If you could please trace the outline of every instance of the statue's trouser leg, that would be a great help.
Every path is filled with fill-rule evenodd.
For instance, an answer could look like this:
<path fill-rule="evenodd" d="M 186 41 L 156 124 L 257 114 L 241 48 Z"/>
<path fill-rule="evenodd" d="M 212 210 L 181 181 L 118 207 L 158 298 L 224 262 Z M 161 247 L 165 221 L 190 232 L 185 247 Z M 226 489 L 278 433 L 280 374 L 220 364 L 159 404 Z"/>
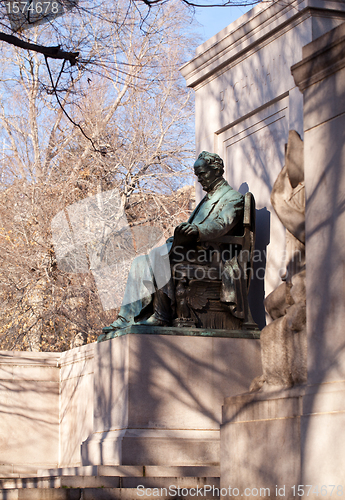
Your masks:
<path fill-rule="evenodd" d="M 134 322 L 134 318 L 140 314 L 142 307 L 142 302 L 141 300 L 137 300 L 137 301 L 130 303 L 122 305 L 119 312 L 118 318 L 122 318 L 128 322 L 128 323 L 133 324 Z"/>
<path fill-rule="evenodd" d="M 171 320 L 171 301 L 167 294 L 161 289 L 157 289 L 154 295 L 153 300 L 153 304 L 154 314 L 155 318 L 159 320 L 169 324 Z"/>

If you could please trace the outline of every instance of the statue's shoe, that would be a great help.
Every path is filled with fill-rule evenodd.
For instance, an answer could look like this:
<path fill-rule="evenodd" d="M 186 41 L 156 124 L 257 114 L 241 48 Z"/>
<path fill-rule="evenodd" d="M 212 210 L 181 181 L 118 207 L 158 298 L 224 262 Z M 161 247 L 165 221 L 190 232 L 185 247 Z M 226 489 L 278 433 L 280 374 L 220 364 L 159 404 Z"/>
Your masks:
<path fill-rule="evenodd" d="M 168 326 L 168 323 L 158 319 L 158 318 L 155 317 L 155 315 L 153 315 L 146 320 L 141 321 L 135 324 L 146 326 Z"/>
<path fill-rule="evenodd" d="M 101 334 L 97 339 L 97 343 L 99 343 L 105 341 L 110 340 L 118 336 L 117 332 L 118 332 L 119 329 L 115 330 L 112 330 L 106 334 Z"/>
<path fill-rule="evenodd" d="M 126 320 L 126 319 L 121 316 L 120 315 L 116 321 L 115 321 L 110 325 L 102 329 L 103 334 L 106 335 L 109 333 L 113 332 L 115 330 L 121 329 L 125 328 L 131 324 Z"/>
<path fill-rule="evenodd" d="M 102 334 L 100 335 L 99 335 L 97 339 L 97 343 L 99 343 L 103 341 L 108 340 L 106 337 L 108 336 L 106 334 Z"/>

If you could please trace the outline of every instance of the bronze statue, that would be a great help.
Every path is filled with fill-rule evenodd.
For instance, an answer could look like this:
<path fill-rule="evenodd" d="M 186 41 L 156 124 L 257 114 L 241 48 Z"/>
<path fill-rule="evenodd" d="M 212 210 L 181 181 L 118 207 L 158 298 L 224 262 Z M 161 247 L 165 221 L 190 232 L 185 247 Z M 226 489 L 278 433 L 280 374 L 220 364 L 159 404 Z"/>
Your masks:
<path fill-rule="evenodd" d="M 223 177 L 224 169 L 223 160 L 216 154 L 203 151 L 194 164 L 194 171 L 206 194 L 191 215 L 188 221 L 177 226 L 173 237 L 169 238 L 164 246 L 156 248 L 147 256 L 141 256 L 134 259 L 127 282 L 124 300 L 117 320 L 104 330 L 98 341 L 113 338 L 118 330 L 134 324 L 153 326 L 186 326 L 236 329 L 256 327 L 251 318 L 247 298 L 251 270 L 250 266 L 254 243 L 255 210 L 252 195 L 248 192 L 246 198 L 231 187 Z"/>

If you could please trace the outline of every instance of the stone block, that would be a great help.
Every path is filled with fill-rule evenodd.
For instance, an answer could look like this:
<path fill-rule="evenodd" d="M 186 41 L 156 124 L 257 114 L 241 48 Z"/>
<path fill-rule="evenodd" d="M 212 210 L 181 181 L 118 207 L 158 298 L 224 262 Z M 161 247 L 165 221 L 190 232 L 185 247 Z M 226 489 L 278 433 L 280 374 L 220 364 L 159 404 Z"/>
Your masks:
<path fill-rule="evenodd" d="M 57 382 L 59 381 L 59 372 L 58 367 L 59 353 L 44 353 L 12 352 L 0 351 L 0 380 L 22 380 Z"/>
<path fill-rule="evenodd" d="M 179 478 L 194 477 L 204 478 L 206 477 L 219 478 L 220 474 L 219 466 L 127 466 L 91 466 L 71 467 L 41 470 L 37 470 L 37 476 L 43 480 L 53 480 L 57 478 L 70 477 L 102 477 L 111 476 L 131 478 Z"/>
<path fill-rule="evenodd" d="M 344 427 L 345 425 L 345 409 L 343 405 L 342 411 L 338 413 L 329 411 L 323 414 L 316 414 L 303 416 L 301 420 L 301 432 L 303 441 L 301 460 L 303 464 L 303 484 L 308 484 L 317 485 L 319 490 L 319 497 L 321 494 L 321 487 L 325 484 L 328 496 L 331 492 L 331 485 L 336 485 L 333 493 L 335 496 L 344 496 L 345 484 L 345 459 L 344 455 L 345 443 Z M 338 486 L 342 487 L 340 495 L 339 494 Z"/>
<path fill-rule="evenodd" d="M 59 361 L 60 371 L 60 378 L 62 381 L 67 379 L 71 379 L 77 377 L 81 377 L 86 375 L 93 374 L 94 369 L 93 365 L 94 353 L 94 344 L 89 344 L 83 346 L 72 349 L 61 354 Z"/>
<path fill-rule="evenodd" d="M 37 475 L 42 478 L 50 477 L 75 476 L 85 477 L 98 476 L 139 477 L 144 476 L 144 471 L 143 466 L 95 466 L 82 466 L 78 467 L 68 467 L 45 469 L 40 469 L 37 471 Z"/>
<path fill-rule="evenodd" d="M 230 485 L 239 489 L 239 495 L 252 499 L 258 495 L 262 498 L 283 498 L 292 500 L 294 496 L 291 486 L 300 484 L 301 471 L 300 467 L 301 445 L 300 436 L 301 394 L 295 391 L 286 390 L 269 393 L 250 394 L 226 399 L 223 409 L 223 423 L 221 427 L 221 487 L 228 489 Z M 279 495 L 275 489 L 285 486 L 284 495 Z M 229 494 L 223 498 L 231 498 Z"/>
<path fill-rule="evenodd" d="M 296 498 L 298 485 L 313 485 L 312 490 L 305 490 L 306 497 L 317 500 L 320 496 L 330 496 L 332 492 L 337 496 L 342 496 L 345 478 L 345 442 L 343 428 L 345 424 L 345 382 L 340 382 L 294 388 L 285 390 L 254 393 L 226 399 L 223 408 L 223 423 L 221 427 L 221 487 L 226 489 L 230 485 L 238 487 L 241 494 L 251 499 L 259 495 L 251 494 L 251 488 L 270 488 L 270 494 L 263 497 L 291 499 Z M 279 489 L 285 485 L 284 495 L 279 493 Z M 248 495 L 244 493 L 245 488 L 249 488 Z"/>
<path fill-rule="evenodd" d="M 305 155 L 306 219 L 306 246 L 307 268 L 313 271 L 307 273 L 307 326 L 308 348 L 308 384 L 316 384 L 345 380 L 345 351 L 343 341 L 343 328 L 345 317 L 343 302 L 345 294 L 343 279 L 345 256 L 345 217 L 343 207 L 343 194 L 345 187 L 344 163 L 345 159 L 344 133 L 345 125 L 345 25 L 343 24 L 303 48 L 303 60 L 291 68 L 297 85 L 303 93 L 304 103 Z"/>
<path fill-rule="evenodd" d="M 166 466 L 146 466 L 145 469 L 145 476 L 148 477 L 219 477 L 220 472 L 218 466 L 174 466 L 170 467 Z"/>
<path fill-rule="evenodd" d="M 54 353 L 0 352 L 0 385 L 1 432 L 0 437 L 1 461 L 3 467 L 11 468 L 12 472 L 25 471 L 27 467 L 51 466 L 58 463 L 59 421 L 58 417 L 59 399 L 59 373 L 58 362 L 59 354 Z"/>
<path fill-rule="evenodd" d="M 17 491 L 17 497 L 14 496 L 13 499 L 20 500 L 79 500 L 81 497 L 81 493 L 80 489 L 68 489 L 52 489 L 40 488 L 38 489 L 26 489 L 12 490 L 13 492 Z M 7 500 L 8 496 L 4 496 L 2 500 Z"/>
<path fill-rule="evenodd" d="M 214 465 L 219 463 L 219 427 L 221 419 L 221 405 L 225 395 L 235 394 L 248 390 L 251 380 L 261 372 L 259 341 L 254 339 L 138 334 L 129 334 L 97 345 L 95 361 L 95 400 L 94 431 L 82 445 L 83 465 Z"/>
<path fill-rule="evenodd" d="M 301 435 L 302 449 L 301 461 L 303 465 L 303 478 L 304 484 L 311 484 L 321 486 L 326 484 L 330 496 L 330 485 L 345 485 L 345 457 L 344 453 L 345 445 L 344 433 L 345 415 L 345 381 L 310 386 L 306 386 L 303 398 L 303 415 L 301 419 Z M 338 495 L 335 487 L 333 494 Z"/>
<path fill-rule="evenodd" d="M 208 440 L 205 432 L 199 431 L 193 438 L 189 438 L 187 434 L 185 437 L 181 432 L 181 437 L 131 437 L 124 436 L 122 440 L 122 462 L 130 464 L 141 464 L 154 465 L 158 463 L 162 464 L 171 465 L 178 464 L 182 466 L 191 464 L 200 465 L 215 465 L 219 463 L 219 459 L 220 445 L 218 432 Z"/>
<path fill-rule="evenodd" d="M 86 439 L 93 427 L 93 399 L 94 354 L 95 344 L 91 344 L 75 348 L 62 354 L 60 360 L 61 379 L 60 386 L 60 460 L 59 465 L 64 466 L 81 465 L 81 451 L 80 449 L 82 441 Z"/>

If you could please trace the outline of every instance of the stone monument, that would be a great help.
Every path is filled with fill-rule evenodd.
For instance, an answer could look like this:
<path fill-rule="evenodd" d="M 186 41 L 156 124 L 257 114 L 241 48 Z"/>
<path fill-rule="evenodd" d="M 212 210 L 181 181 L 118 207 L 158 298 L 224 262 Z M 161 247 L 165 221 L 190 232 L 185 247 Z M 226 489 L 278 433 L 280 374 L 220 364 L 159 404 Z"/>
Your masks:
<path fill-rule="evenodd" d="M 257 249 L 268 252 L 257 269 L 266 268 L 265 278 L 250 285 L 258 304 L 281 284 L 281 267 L 285 273 L 286 252 L 292 256 L 301 241 L 303 230 L 296 233 L 297 240 L 284 237 L 288 222 L 279 210 L 279 192 L 288 198 L 296 188 L 293 169 L 281 167 L 289 161 L 289 130 L 295 130 L 303 140 L 305 205 L 307 382 L 304 369 L 296 378 L 284 364 L 283 377 L 267 358 L 262 369 L 259 341 L 248 329 L 226 330 L 190 326 L 191 321 L 205 321 L 190 294 L 191 280 L 183 274 L 175 289 L 177 326 L 132 325 L 117 332 L 118 336 L 108 341 L 80 347 L 59 355 L 52 353 L 1 353 L 2 382 L 1 401 L 5 411 L 1 466 L 11 473 L 25 473 L 25 468 L 100 465 L 141 464 L 142 475 L 150 463 L 164 466 L 221 464 L 221 486 L 226 489 L 233 484 L 245 498 L 260 497 L 292 499 L 302 495 L 312 499 L 343 496 L 345 480 L 344 439 L 345 410 L 344 287 L 344 205 L 345 29 L 345 2 L 298 0 L 287 3 L 277 2 L 261 4 L 200 47 L 195 58 L 182 69 L 189 85 L 196 90 L 197 151 L 213 150 L 225 159 L 225 178 L 243 196 L 248 190 L 254 194 L 257 208 Z M 294 285 L 303 289 L 303 282 L 294 283 L 303 269 L 290 268 L 280 290 L 285 301 L 267 299 L 267 306 L 273 319 L 283 324 L 286 309 L 293 311 Z M 252 380 L 264 372 L 262 389 L 247 393 Z M 302 188 L 295 198 L 300 209 L 302 195 Z M 294 140 L 301 152 L 302 144 L 295 134 Z"/>
<path fill-rule="evenodd" d="M 307 364 L 294 381 L 292 365 L 289 379 L 275 369 L 265 375 L 265 383 L 259 391 L 226 398 L 223 408 L 223 423 L 221 427 L 221 482 L 224 486 L 236 483 L 239 489 L 265 487 L 265 497 L 291 499 L 297 495 L 313 499 L 328 495 L 343 496 L 345 476 L 344 433 L 345 398 L 344 301 L 343 263 L 344 259 L 344 179 L 345 69 L 345 23 L 303 47 L 302 61 L 293 65 L 291 70 L 296 83 L 303 96 L 304 130 L 305 234 L 306 264 L 306 323 L 307 351 L 300 351 Z M 291 293 L 296 285 L 303 291 L 304 283 L 294 283 L 293 277 Z M 303 271 L 294 277 L 302 276 L 304 282 Z"/>
<path fill-rule="evenodd" d="M 82 465 L 156 465 L 175 466 L 219 464 L 219 432 L 221 403 L 226 394 L 234 394 L 249 387 L 252 375 L 260 375 L 259 331 L 251 317 L 247 297 L 251 275 L 255 233 L 255 213 L 253 196 L 249 193 L 244 196 L 232 188 L 223 178 L 224 164 L 217 154 L 202 152 L 194 165 L 195 173 L 207 194 L 198 205 L 187 222 L 179 225 L 165 246 L 156 248 L 148 256 L 141 256 L 133 261 L 124 297 L 136 296 L 137 300 L 127 300 L 121 308 L 118 319 L 104 331 L 95 348 L 94 395 L 94 417 L 93 431 L 82 445 Z M 138 299 L 143 283 L 148 291 Z"/>

